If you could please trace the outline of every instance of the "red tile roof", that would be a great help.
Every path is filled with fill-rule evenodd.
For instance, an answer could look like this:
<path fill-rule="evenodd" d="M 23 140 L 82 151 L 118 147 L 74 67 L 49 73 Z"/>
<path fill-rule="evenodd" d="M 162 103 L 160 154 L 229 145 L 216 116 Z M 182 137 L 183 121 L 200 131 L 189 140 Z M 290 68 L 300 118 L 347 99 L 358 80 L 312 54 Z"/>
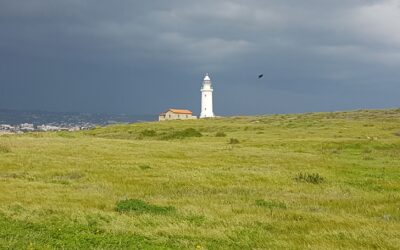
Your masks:
<path fill-rule="evenodd" d="M 192 115 L 192 111 L 184 109 L 171 109 L 167 110 L 167 111 L 160 114 L 161 115 L 165 115 L 166 112 L 171 111 L 172 113 L 179 114 L 183 114 Z"/>

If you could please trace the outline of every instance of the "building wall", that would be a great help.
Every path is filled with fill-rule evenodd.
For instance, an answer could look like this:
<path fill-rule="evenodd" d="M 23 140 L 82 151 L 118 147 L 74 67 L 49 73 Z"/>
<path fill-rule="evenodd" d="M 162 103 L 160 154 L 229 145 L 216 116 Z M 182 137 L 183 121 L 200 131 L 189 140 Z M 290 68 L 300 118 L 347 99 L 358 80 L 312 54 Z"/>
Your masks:
<path fill-rule="evenodd" d="M 165 115 L 159 115 L 159 121 L 164 121 L 165 119 Z"/>
<path fill-rule="evenodd" d="M 197 117 L 189 114 L 177 114 L 170 111 L 169 111 L 164 114 L 166 115 L 160 115 L 159 117 L 159 121 L 168 120 L 176 120 L 193 119 L 197 119 Z"/>

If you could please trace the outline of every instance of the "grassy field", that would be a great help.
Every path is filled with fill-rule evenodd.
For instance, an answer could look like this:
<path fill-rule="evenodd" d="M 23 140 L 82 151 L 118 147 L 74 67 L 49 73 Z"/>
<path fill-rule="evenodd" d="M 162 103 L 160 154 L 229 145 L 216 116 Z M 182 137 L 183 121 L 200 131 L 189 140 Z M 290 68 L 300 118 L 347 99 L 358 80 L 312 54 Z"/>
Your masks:
<path fill-rule="evenodd" d="M 400 249 L 400 109 L 303 114 L 221 118 L 206 120 L 160 122 L 119 125 L 78 132 L 38 133 L 0 136 L 0 248 L 13 249 L 245 249 Z"/>

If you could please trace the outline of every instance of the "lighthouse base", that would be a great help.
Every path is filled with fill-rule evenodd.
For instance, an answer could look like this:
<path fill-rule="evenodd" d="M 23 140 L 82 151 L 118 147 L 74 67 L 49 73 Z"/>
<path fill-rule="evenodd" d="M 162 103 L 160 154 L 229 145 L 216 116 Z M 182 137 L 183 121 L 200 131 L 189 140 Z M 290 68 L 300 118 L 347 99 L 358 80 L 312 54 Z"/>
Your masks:
<path fill-rule="evenodd" d="M 203 114 L 204 113 L 200 114 L 200 118 L 202 119 L 203 118 L 213 118 L 216 116 L 212 113 L 209 113 Z"/>

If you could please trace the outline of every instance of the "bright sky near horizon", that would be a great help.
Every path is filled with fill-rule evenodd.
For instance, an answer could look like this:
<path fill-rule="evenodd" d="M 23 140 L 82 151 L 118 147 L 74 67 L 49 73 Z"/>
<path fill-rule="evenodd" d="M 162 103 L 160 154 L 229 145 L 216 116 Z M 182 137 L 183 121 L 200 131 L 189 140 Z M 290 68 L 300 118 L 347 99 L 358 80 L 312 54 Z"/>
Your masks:
<path fill-rule="evenodd" d="M 214 110 L 217 115 L 283 113 L 370 108 L 400 107 L 400 0 L 241 0 L 206 0 L 202 1 L 174 0 L 137 1 L 125 0 L 116 1 L 96 0 L 0 0 L 0 108 L 64 111 L 143 114 L 155 114 L 172 107 L 190 109 L 198 115 L 200 111 L 200 88 L 205 73 L 209 72 L 214 85 Z M 259 74 L 264 74 L 264 78 L 258 79 Z"/>

